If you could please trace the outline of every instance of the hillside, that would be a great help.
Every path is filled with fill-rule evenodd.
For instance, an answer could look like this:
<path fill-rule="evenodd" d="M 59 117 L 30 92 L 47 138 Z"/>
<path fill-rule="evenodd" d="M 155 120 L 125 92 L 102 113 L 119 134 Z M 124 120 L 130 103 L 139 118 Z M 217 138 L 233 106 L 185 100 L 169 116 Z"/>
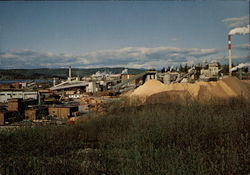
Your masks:
<path fill-rule="evenodd" d="M 44 68 L 42 69 L 0 69 L 0 80 L 6 80 L 25 79 L 45 79 L 54 77 L 65 78 L 68 76 L 68 70 L 67 68 L 57 69 L 50 69 Z M 115 74 L 117 73 L 121 73 L 124 68 L 119 67 L 117 68 L 94 68 L 86 69 L 72 68 L 72 76 L 81 76 L 81 77 L 90 75 L 95 73 L 98 71 L 102 71 L 111 72 Z M 143 69 L 129 69 L 129 73 L 132 74 L 136 74 L 140 73 L 144 71 Z"/>
<path fill-rule="evenodd" d="M 239 100 L 233 100 L 226 104 L 202 104 L 194 103 L 187 106 L 183 106 L 179 104 L 173 103 L 162 105 L 149 105 L 134 107 L 127 107 L 120 104 L 113 104 L 103 116 L 93 114 L 88 117 L 83 117 L 81 121 L 75 125 L 55 126 L 27 127 L 16 129 L 0 129 L 0 174 L 62 174 L 97 175 L 102 174 L 117 175 L 121 174 L 128 175 L 138 175 L 142 174 L 161 175 L 194 175 L 201 174 L 212 175 L 216 174 L 221 175 L 228 175 L 249 174 L 250 171 L 249 166 L 250 158 L 249 154 L 250 132 L 250 123 L 249 119 L 250 103 Z"/>

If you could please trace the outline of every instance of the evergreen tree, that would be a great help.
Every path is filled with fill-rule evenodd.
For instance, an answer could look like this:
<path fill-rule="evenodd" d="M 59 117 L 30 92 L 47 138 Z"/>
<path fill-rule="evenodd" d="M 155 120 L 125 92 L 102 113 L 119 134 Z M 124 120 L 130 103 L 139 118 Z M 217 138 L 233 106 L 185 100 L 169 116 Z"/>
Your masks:
<path fill-rule="evenodd" d="M 221 66 L 222 70 L 221 69 L 221 73 L 225 73 L 224 74 L 229 72 L 229 67 L 228 66 L 230 65 L 227 64 L 225 64 Z"/>
<path fill-rule="evenodd" d="M 217 62 L 219 70 L 221 68 L 221 64 L 218 62 Z"/>
<path fill-rule="evenodd" d="M 183 68 L 181 64 L 180 64 L 179 68 L 179 72 L 183 72 Z"/>
<path fill-rule="evenodd" d="M 161 70 L 161 73 L 164 73 L 165 72 L 165 68 L 164 66 Z"/>
<path fill-rule="evenodd" d="M 170 67 L 169 65 L 166 71 L 168 71 L 166 72 L 170 71 Z"/>
<path fill-rule="evenodd" d="M 188 69 L 188 65 L 186 63 L 184 67 L 184 72 L 186 72 L 187 74 L 189 67 Z"/>

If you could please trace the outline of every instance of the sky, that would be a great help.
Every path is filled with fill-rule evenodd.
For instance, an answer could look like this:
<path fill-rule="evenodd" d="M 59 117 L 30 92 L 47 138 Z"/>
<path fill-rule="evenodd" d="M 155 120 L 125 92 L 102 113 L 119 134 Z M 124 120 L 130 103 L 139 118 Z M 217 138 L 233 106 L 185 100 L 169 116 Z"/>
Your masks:
<path fill-rule="evenodd" d="M 168 1 L 33 1 L 0 1 L 0 69 L 23 68 L 62 68 L 70 66 L 77 68 L 110 67 L 145 68 L 155 68 L 159 69 L 166 66 L 185 64 L 193 64 L 216 61 L 223 63 L 227 63 L 227 36 L 229 31 L 234 28 L 247 26 L 249 23 L 249 0 L 202 0 L 190 0 L 184 1 L 176 0 Z M 232 36 L 233 56 L 233 63 L 236 64 L 250 61 L 249 47 L 249 34 L 244 35 L 236 35 Z"/>

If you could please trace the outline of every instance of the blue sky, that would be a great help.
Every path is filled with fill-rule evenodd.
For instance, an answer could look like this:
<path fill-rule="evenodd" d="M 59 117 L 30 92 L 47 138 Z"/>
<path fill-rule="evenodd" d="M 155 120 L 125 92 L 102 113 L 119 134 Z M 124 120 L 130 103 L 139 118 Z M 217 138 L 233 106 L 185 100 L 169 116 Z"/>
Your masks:
<path fill-rule="evenodd" d="M 92 67 L 115 67 L 119 66 L 139 68 L 159 68 L 170 65 L 189 64 L 201 63 L 205 61 L 214 61 L 227 62 L 227 34 L 229 30 L 235 27 L 242 27 L 247 25 L 249 17 L 249 1 L 245 0 L 233 1 L 202 1 L 198 0 L 184 2 L 186 1 L 174 1 L 108 1 L 104 2 L 100 1 L 65 1 L 9 2 L 0 2 L 0 68 L 15 68 L 66 67 L 70 65 L 77 67 L 87 68 Z M 249 53 L 249 34 L 247 35 L 237 35 L 233 36 L 233 48 L 234 63 L 246 62 L 250 60 Z"/>

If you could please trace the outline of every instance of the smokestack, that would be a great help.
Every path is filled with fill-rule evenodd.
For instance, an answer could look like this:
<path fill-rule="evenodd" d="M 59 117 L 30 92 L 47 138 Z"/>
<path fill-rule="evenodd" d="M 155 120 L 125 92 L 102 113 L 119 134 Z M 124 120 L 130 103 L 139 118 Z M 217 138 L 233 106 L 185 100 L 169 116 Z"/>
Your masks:
<path fill-rule="evenodd" d="M 229 76 L 232 76 L 232 54 L 231 39 L 231 35 L 228 35 L 228 52 L 229 66 Z"/>
<path fill-rule="evenodd" d="M 56 84 L 56 78 L 53 78 L 53 86 L 57 85 Z"/>
<path fill-rule="evenodd" d="M 234 35 L 242 35 L 249 34 L 250 32 L 250 25 L 245 26 L 247 27 L 241 27 L 235 28 L 229 31 L 228 36 L 228 49 L 229 65 L 229 76 L 233 75 L 232 74 L 232 53 L 231 40 L 231 36 Z"/>
<path fill-rule="evenodd" d="M 71 78 L 71 66 L 69 66 L 69 78 Z"/>

